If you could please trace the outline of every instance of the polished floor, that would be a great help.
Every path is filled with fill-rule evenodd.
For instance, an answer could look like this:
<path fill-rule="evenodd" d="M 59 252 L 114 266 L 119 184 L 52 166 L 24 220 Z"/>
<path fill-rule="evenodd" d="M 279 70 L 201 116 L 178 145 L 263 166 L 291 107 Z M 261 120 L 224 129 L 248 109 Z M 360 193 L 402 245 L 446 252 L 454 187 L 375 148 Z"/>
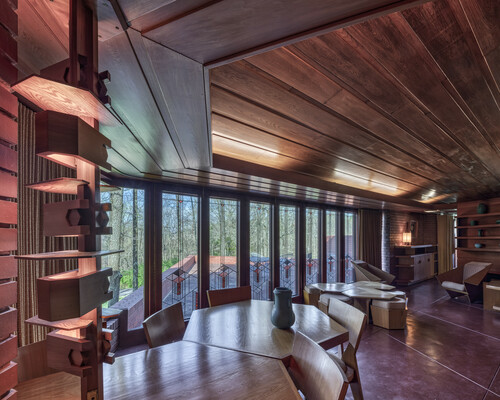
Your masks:
<path fill-rule="evenodd" d="M 357 354 L 365 400 L 383 399 L 388 400 L 434 399 L 445 400 L 487 400 L 500 399 L 500 313 L 483 311 L 480 305 L 469 305 L 464 301 L 450 299 L 444 290 L 440 288 L 436 280 L 430 280 L 406 289 L 409 295 L 407 326 L 405 330 L 388 330 L 370 325 L 365 332 Z M 346 398 L 352 399 L 350 390 Z"/>

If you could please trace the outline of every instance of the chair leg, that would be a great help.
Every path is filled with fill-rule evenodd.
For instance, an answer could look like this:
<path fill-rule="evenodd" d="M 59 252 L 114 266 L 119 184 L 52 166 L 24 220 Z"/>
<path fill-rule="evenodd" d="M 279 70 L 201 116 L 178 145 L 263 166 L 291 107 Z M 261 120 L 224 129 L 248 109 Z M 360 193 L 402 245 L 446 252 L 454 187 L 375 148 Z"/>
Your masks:
<path fill-rule="evenodd" d="M 354 375 L 352 380 L 349 384 L 353 395 L 354 400 L 363 400 L 363 395 L 361 383 L 358 369 L 356 369 L 358 368 L 354 369 Z"/>
<path fill-rule="evenodd" d="M 346 365 L 353 369 L 353 376 L 349 384 L 351 388 L 352 393 L 355 400 L 363 400 L 363 396 L 360 377 L 358 365 L 354 348 L 350 345 L 348 345 L 346 351 L 343 353 L 342 358 Z"/>

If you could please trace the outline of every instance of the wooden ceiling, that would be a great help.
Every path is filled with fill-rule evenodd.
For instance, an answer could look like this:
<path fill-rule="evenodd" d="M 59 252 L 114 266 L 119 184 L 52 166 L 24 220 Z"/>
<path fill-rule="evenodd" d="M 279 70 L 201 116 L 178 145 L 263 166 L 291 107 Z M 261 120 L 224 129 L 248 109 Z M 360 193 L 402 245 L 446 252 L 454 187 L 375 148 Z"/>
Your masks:
<path fill-rule="evenodd" d="M 500 76 L 499 41 L 499 2 L 495 2 L 496 11 L 483 6 L 486 1 L 440 0 L 355 25 L 213 69 L 210 74 L 212 115 L 213 153 L 228 156 L 238 153 L 238 158 L 279 169 L 300 172 L 346 185 L 419 201 L 456 200 L 457 196 L 468 197 L 500 191 L 500 122 L 498 80 Z"/>
<path fill-rule="evenodd" d="M 386 0 L 255 0 L 251 2 L 231 0 L 139 0 L 98 0 L 95 4 L 99 20 L 99 70 L 110 70 L 112 79 L 108 87 L 112 110 L 123 123 L 120 128 L 102 127 L 100 131 L 111 139 L 110 162 L 121 174 L 146 178 L 188 182 L 314 200 L 356 207 L 432 208 L 431 204 L 451 203 L 461 199 L 479 198 L 500 193 L 500 2 L 493 0 L 390 1 Z M 65 58 L 65 0 L 20 0 L 20 60 L 26 73 L 38 71 Z"/>

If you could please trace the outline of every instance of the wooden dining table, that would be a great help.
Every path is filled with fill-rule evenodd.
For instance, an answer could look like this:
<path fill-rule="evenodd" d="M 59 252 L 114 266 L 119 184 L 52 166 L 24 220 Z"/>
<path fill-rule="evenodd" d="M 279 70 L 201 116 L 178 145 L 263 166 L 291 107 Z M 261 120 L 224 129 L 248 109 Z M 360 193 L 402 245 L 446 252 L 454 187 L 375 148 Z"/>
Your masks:
<path fill-rule="evenodd" d="M 337 346 L 349 340 L 349 334 L 346 329 L 313 306 L 298 304 L 293 304 L 293 308 L 296 318 L 294 325 L 289 329 L 279 329 L 273 326 L 271 322 L 272 301 L 248 300 L 199 310 L 195 310 L 192 314 L 184 336 L 184 340 L 263 356 L 283 360 L 287 359 L 291 355 L 295 331 L 301 332 L 326 349 Z"/>
<path fill-rule="evenodd" d="M 279 360 L 185 341 L 182 341 L 118 357 L 113 365 L 104 364 L 103 369 L 104 391 L 104 399 L 136 400 L 141 399 L 174 400 L 211 399 L 224 400 L 243 399 L 300 400 L 300 396 L 283 363 Z M 80 400 L 80 378 L 63 372 L 59 372 L 20 383 L 16 388 L 19 400 Z"/>
<path fill-rule="evenodd" d="M 277 399 L 301 399 L 299 394 L 285 367 L 280 360 L 185 341 L 181 341 L 117 358 L 114 365 L 104 365 L 104 398 L 120 400 L 145 399 L 158 400 L 229 399 Z"/>

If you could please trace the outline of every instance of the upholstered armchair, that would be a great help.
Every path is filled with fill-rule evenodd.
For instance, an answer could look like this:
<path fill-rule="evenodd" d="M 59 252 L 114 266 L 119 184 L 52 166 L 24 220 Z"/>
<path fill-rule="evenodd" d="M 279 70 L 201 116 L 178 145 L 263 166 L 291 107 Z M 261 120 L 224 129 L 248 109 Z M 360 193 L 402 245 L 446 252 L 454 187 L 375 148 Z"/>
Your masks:
<path fill-rule="evenodd" d="M 390 284 L 395 280 L 395 276 L 380 269 L 364 261 L 360 260 L 351 261 L 355 271 L 356 281 L 372 281 Z"/>
<path fill-rule="evenodd" d="M 464 295 L 468 298 L 469 302 L 473 302 L 482 298 L 482 284 L 492 265 L 491 263 L 477 262 L 469 262 L 462 266 L 438 275 L 437 278 L 441 285 L 448 293 L 452 298 Z"/>

